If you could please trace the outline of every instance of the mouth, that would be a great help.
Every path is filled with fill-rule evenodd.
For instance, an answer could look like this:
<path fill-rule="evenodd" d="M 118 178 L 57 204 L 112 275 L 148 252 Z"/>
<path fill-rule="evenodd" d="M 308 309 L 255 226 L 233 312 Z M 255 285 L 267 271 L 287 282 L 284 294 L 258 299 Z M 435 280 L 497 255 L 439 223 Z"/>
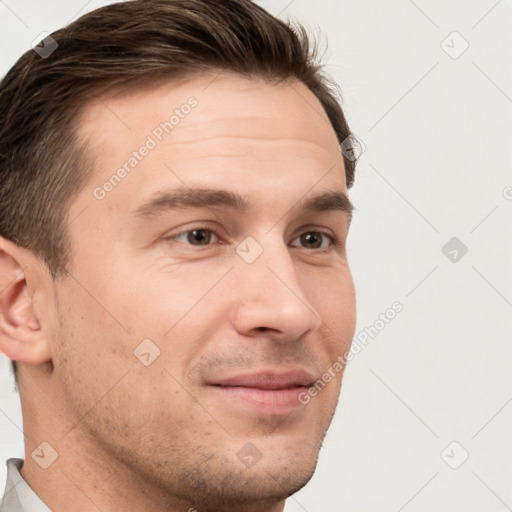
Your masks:
<path fill-rule="evenodd" d="M 294 410 L 305 405 L 300 399 L 315 382 L 315 378 L 309 373 L 301 369 L 295 369 L 286 371 L 266 371 L 248 374 L 243 374 L 216 380 L 208 384 L 214 392 L 230 404 L 241 405 L 265 414 L 274 415 L 288 414 Z"/>

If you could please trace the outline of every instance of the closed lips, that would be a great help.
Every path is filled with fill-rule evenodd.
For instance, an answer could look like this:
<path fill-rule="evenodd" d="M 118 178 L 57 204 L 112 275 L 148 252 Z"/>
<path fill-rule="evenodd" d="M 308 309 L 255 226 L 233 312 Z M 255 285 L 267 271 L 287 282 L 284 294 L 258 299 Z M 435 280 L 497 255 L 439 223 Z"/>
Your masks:
<path fill-rule="evenodd" d="M 309 372 L 300 369 L 283 372 L 262 372 L 250 374 L 244 374 L 217 380 L 211 383 L 211 385 L 226 387 L 240 387 L 255 388 L 267 390 L 278 390 L 302 387 L 309 387 L 314 383 L 315 379 Z"/>

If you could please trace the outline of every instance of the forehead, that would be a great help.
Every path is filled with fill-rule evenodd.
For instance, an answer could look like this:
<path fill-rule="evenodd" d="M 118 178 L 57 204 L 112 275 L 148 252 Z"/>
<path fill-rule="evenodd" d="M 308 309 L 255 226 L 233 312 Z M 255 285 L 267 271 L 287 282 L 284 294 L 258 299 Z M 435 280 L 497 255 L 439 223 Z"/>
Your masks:
<path fill-rule="evenodd" d="M 86 138 L 93 147 L 101 151 L 107 148 L 111 151 L 119 147 L 119 153 L 138 146 L 141 136 L 153 134 L 161 125 L 172 124 L 172 143 L 206 142 L 215 137 L 245 137 L 281 140 L 288 138 L 316 144 L 323 149 L 328 145 L 337 147 L 337 139 L 330 123 L 319 101 L 304 84 L 295 80 L 288 80 L 275 83 L 257 77 L 249 78 L 227 72 L 216 75 L 207 74 L 179 81 L 170 81 L 153 88 L 144 88 L 117 94 L 106 95 L 90 102 L 83 108 L 77 121 L 79 135 Z M 170 133 L 164 132 L 162 139 Z M 120 139 L 124 143 L 119 146 Z"/>
<path fill-rule="evenodd" d="M 319 101 L 304 84 L 291 80 L 274 83 L 258 78 L 248 78 L 226 73 L 218 75 L 204 75 L 177 82 L 168 82 L 151 89 L 147 88 L 99 98 L 85 106 L 78 119 L 78 134 L 87 141 L 87 148 L 96 163 L 86 194 L 90 202 L 93 187 L 107 183 L 116 173 L 122 175 L 122 182 L 116 183 L 106 202 L 111 207 L 120 206 L 122 201 L 131 203 L 168 186 L 202 184 L 225 188 L 236 187 L 240 193 L 263 192 L 262 182 L 281 186 L 286 185 L 293 194 L 293 186 L 298 186 L 302 172 L 304 186 L 311 186 L 326 173 L 325 185 L 345 188 L 344 168 L 335 133 Z"/>

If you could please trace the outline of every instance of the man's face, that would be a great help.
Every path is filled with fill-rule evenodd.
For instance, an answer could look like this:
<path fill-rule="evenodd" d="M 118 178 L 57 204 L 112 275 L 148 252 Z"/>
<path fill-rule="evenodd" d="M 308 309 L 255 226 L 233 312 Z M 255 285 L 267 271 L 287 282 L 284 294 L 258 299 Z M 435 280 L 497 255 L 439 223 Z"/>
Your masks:
<path fill-rule="evenodd" d="M 340 373 L 304 406 L 306 391 L 349 347 L 355 328 L 355 294 L 345 250 L 349 221 L 342 202 L 324 199 L 323 206 L 306 208 L 307 201 L 322 194 L 346 194 L 345 173 L 335 134 L 316 98 L 301 82 L 274 84 L 226 74 L 216 77 L 205 76 L 99 101 L 87 106 L 80 118 L 80 134 L 89 139 L 89 149 L 97 161 L 92 178 L 72 202 L 68 217 L 72 254 L 68 277 L 55 283 L 54 370 L 53 378 L 62 394 L 67 447 L 83 460 L 116 462 L 127 465 L 138 477 L 197 505 L 268 498 L 282 499 L 302 487 L 313 474 L 320 446 L 335 410 L 341 384 Z M 176 203 L 176 197 L 193 200 L 195 189 L 225 191 L 196 198 L 191 204 Z M 232 193 L 242 197 L 246 208 L 226 202 Z M 160 127 L 173 113 L 172 129 Z"/>

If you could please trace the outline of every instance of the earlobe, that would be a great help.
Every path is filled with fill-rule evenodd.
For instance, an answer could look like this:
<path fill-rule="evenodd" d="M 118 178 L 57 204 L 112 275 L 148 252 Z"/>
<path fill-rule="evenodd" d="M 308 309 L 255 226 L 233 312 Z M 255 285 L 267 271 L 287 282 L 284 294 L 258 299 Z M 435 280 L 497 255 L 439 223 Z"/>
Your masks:
<path fill-rule="evenodd" d="M 35 365 L 51 360 L 50 348 L 33 307 L 33 291 L 29 285 L 24 269 L 20 263 L 29 264 L 25 261 L 21 262 L 22 250 L 10 242 L 0 237 L 0 350 L 12 360 Z"/>

